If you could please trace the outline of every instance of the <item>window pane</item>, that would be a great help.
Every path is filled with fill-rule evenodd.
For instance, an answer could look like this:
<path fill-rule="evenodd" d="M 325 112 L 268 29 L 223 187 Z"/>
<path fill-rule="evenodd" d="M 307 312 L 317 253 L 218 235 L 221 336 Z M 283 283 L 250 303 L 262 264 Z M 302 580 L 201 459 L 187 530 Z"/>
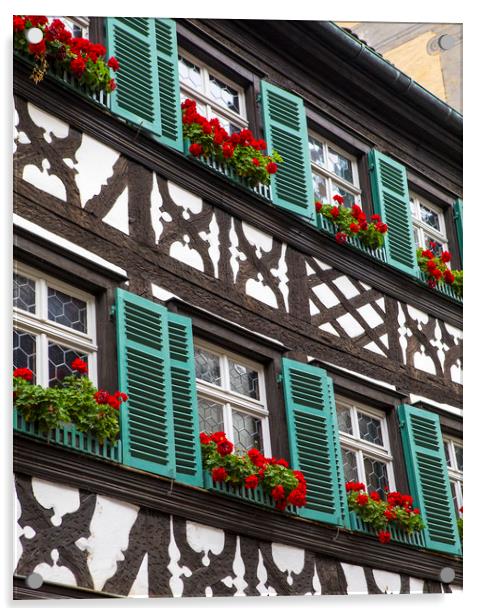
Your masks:
<path fill-rule="evenodd" d="M 364 465 L 366 477 L 367 489 L 369 491 L 377 491 L 382 497 L 384 494 L 384 489 L 388 484 L 388 477 L 386 464 L 380 461 L 364 456 Z"/>
<path fill-rule="evenodd" d="M 348 159 L 344 157 L 340 154 L 328 147 L 328 167 L 333 173 L 351 183 L 353 183 L 353 175 L 352 162 Z"/>
<path fill-rule="evenodd" d="M 460 516 L 458 500 L 457 499 L 457 493 L 456 486 L 457 482 L 455 481 L 450 481 L 450 484 L 453 502 L 456 513 Z"/>
<path fill-rule="evenodd" d="M 444 447 L 445 455 L 448 467 L 452 467 L 452 464 L 450 456 L 450 443 L 446 441 L 444 441 Z"/>
<path fill-rule="evenodd" d="M 420 235 L 418 229 L 414 226 L 413 230 L 414 240 L 414 241 L 416 248 L 420 247 L 421 243 L 420 242 Z"/>
<path fill-rule="evenodd" d="M 200 431 L 211 433 L 219 431 L 224 431 L 223 418 L 223 407 L 222 405 L 200 397 L 198 397 L 198 405 L 199 423 Z"/>
<path fill-rule="evenodd" d="M 356 455 L 353 451 L 346 449 L 342 449 L 342 455 L 344 470 L 345 482 L 353 481 L 359 481 L 356 459 Z"/>
<path fill-rule="evenodd" d="M 35 302 L 36 298 L 35 287 L 35 281 L 20 275 L 14 273 L 13 278 L 13 306 L 32 313 L 35 313 Z"/>
<path fill-rule="evenodd" d="M 209 97 L 219 105 L 236 113 L 240 114 L 240 108 L 239 93 L 220 80 L 209 74 Z"/>
<path fill-rule="evenodd" d="M 413 198 L 410 198 L 410 205 L 411 213 L 414 218 L 418 218 L 418 214 L 415 202 Z"/>
<path fill-rule="evenodd" d="M 194 97 L 190 94 L 184 93 L 181 89 L 180 97 L 181 103 L 183 102 L 187 99 L 195 100 L 196 104 L 197 112 L 203 116 L 207 116 L 207 109 L 205 105 L 205 104 L 199 101 Z"/>
<path fill-rule="evenodd" d="M 49 370 L 49 386 L 54 386 L 59 385 L 64 377 L 72 373 L 71 364 L 76 358 L 80 358 L 85 361 L 88 359 L 87 354 L 78 352 L 49 341 L 48 348 Z"/>
<path fill-rule="evenodd" d="M 55 289 L 48 288 L 48 319 L 60 324 L 85 333 L 87 330 L 87 306 L 86 302 L 63 293 Z"/>
<path fill-rule="evenodd" d="M 315 199 L 320 201 L 323 203 L 328 203 L 327 190 L 327 183 L 325 178 L 320 175 L 316 173 L 312 173 L 313 185 L 314 191 L 314 195 Z"/>
<path fill-rule="evenodd" d="M 360 198 L 345 190 L 339 186 L 333 183 L 333 195 L 340 194 L 344 199 L 344 207 L 351 207 L 356 201 L 360 202 Z"/>
<path fill-rule="evenodd" d="M 443 252 L 444 248 L 443 244 L 434 238 L 424 233 L 424 240 L 425 248 L 430 248 L 435 255 L 439 255 Z M 431 243 L 436 245 L 435 246 L 431 245 Z"/>
<path fill-rule="evenodd" d="M 420 208 L 421 220 L 426 224 L 434 228 L 440 232 L 440 215 L 436 212 L 429 208 L 424 205 L 420 204 Z"/>
<path fill-rule="evenodd" d="M 351 422 L 350 408 L 340 403 L 337 403 L 336 408 L 337 408 L 337 412 L 338 426 L 340 431 L 350 434 L 353 434 L 352 421 Z"/>
<path fill-rule="evenodd" d="M 232 415 L 233 425 L 234 444 L 236 449 L 241 450 L 248 450 L 253 447 L 262 450 L 261 425 L 261 420 L 250 415 L 236 411 L 233 411 Z"/>
<path fill-rule="evenodd" d="M 358 412 L 358 420 L 360 435 L 361 439 L 365 440 L 371 443 L 383 446 L 383 440 L 381 426 L 381 421 L 371 416 Z"/>
<path fill-rule="evenodd" d="M 463 471 L 463 448 L 459 446 L 454 444 L 455 455 L 456 459 L 457 467 L 459 471 Z"/>
<path fill-rule="evenodd" d="M 181 83 L 184 83 L 194 89 L 202 92 L 202 80 L 200 68 L 190 62 L 186 59 L 179 57 L 178 67 L 179 73 L 179 79 Z"/>
<path fill-rule="evenodd" d="M 229 366 L 230 388 L 233 391 L 250 397 L 259 400 L 259 377 L 258 372 L 239 363 L 229 360 Z"/>
<path fill-rule="evenodd" d="M 13 330 L 13 365 L 14 369 L 19 368 L 29 368 L 35 375 L 36 369 L 36 338 L 34 335 L 18 330 Z"/>
<path fill-rule="evenodd" d="M 325 162 L 324 160 L 323 145 L 318 141 L 312 138 L 309 139 L 310 156 L 313 163 L 323 167 Z"/>
<path fill-rule="evenodd" d="M 216 117 L 219 121 L 222 128 L 223 128 L 229 133 L 239 132 L 241 130 L 241 126 L 234 124 L 228 119 L 224 117 L 221 114 L 213 112 L 210 114 L 210 118 L 212 118 Z"/>
<path fill-rule="evenodd" d="M 221 386 L 220 357 L 206 350 L 195 347 L 195 354 L 196 378 L 216 385 Z"/>

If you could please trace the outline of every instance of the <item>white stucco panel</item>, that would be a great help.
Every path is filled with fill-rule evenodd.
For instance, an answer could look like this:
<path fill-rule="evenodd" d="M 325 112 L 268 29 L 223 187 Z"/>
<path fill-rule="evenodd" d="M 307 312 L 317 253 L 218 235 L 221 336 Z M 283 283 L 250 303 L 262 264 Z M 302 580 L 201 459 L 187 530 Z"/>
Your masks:
<path fill-rule="evenodd" d="M 228 576 L 221 580 L 228 588 L 235 587 L 236 591 L 234 596 L 245 596 L 245 590 L 249 584 L 245 581 L 244 576 L 246 571 L 244 563 L 241 556 L 240 541 L 240 537 L 237 535 L 235 556 L 233 563 L 233 571 L 236 577 Z"/>
<path fill-rule="evenodd" d="M 129 542 L 129 535 L 138 515 L 139 507 L 120 501 L 98 495 L 96 499 L 96 504 L 89 528 L 90 532 L 89 537 L 83 537 L 76 541 L 76 546 L 82 550 L 87 550 L 88 555 L 87 560 L 88 566 L 94 582 L 94 588 L 101 591 L 105 583 L 117 571 L 117 563 L 124 560 L 123 552 L 127 549 Z"/>
<path fill-rule="evenodd" d="M 278 308 L 277 300 L 275 295 L 271 288 L 267 285 L 263 283 L 264 278 L 260 272 L 257 276 L 257 281 L 251 278 L 246 281 L 246 293 L 252 297 L 262 302 L 275 308 Z"/>
<path fill-rule="evenodd" d="M 168 192 L 175 204 L 183 208 L 182 216 L 186 219 L 190 218 L 190 212 L 194 214 L 200 213 L 202 211 L 203 203 L 201 198 L 170 181 L 168 181 Z"/>
<path fill-rule="evenodd" d="M 117 199 L 113 206 L 108 213 L 103 219 L 104 222 L 116 228 L 129 236 L 129 220 L 128 197 L 128 189 L 127 186 Z"/>
<path fill-rule="evenodd" d="M 327 308 L 332 308 L 340 303 L 337 297 L 334 292 L 330 289 L 326 283 L 322 283 L 321 285 L 318 285 L 312 288 L 312 290 L 323 305 Z"/>
<path fill-rule="evenodd" d="M 339 333 L 336 330 L 331 324 L 332 323 L 325 323 L 321 325 L 318 328 L 339 337 Z"/>
<path fill-rule="evenodd" d="M 368 594 L 368 589 L 363 567 L 357 565 L 347 564 L 342 562 L 341 565 L 344 572 L 347 584 L 347 594 Z"/>
<path fill-rule="evenodd" d="M 37 478 L 32 478 L 32 488 L 34 496 L 39 503 L 46 509 L 53 509 L 54 513 L 50 519 L 51 523 L 55 526 L 60 526 L 62 522 L 62 518 L 65 514 L 74 512 L 79 509 L 80 504 L 79 489 L 57 484 Z"/>
<path fill-rule="evenodd" d="M 67 137 L 69 132 L 69 125 L 52 115 L 31 104 L 29 101 L 27 105 L 28 112 L 33 122 L 39 127 L 44 129 L 44 138 L 47 143 L 52 143 L 52 135 L 54 135 L 58 138 L 62 139 Z"/>
<path fill-rule="evenodd" d="M 351 314 L 347 313 L 337 318 L 338 322 L 345 331 L 349 337 L 355 337 L 360 335 L 364 333 L 364 329 L 354 317 Z"/>
<path fill-rule="evenodd" d="M 58 176 L 49 174 L 50 162 L 46 159 L 42 159 L 42 171 L 36 165 L 28 164 L 24 166 L 22 177 L 25 181 L 30 183 L 38 188 L 38 189 L 48 193 L 66 202 L 66 190 L 64 184 Z"/>
<path fill-rule="evenodd" d="M 199 235 L 203 240 L 209 243 L 208 253 L 213 264 L 214 271 L 214 275 L 217 279 L 218 275 L 219 261 L 220 257 L 219 228 L 214 210 L 209 226 L 209 233 L 204 232 L 200 232 Z"/>
<path fill-rule="evenodd" d="M 71 586 L 76 586 L 76 580 L 74 575 L 71 570 L 64 566 L 58 566 L 57 563 L 59 559 L 59 552 L 56 548 L 51 551 L 51 557 L 53 561 L 53 565 L 49 565 L 48 563 L 40 563 L 35 567 L 33 572 L 41 575 L 44 581 L 63 584 Z"/>
<path fill-rule="evenodd" d="M 224 549 L 225 536 L 223 530 L 203 525 L 186 520 L 186 536 L 188 543 L 193 550 L 199 553 L 203 552 L 202 564 L 207 567 L 210 563 L 209 552 L 215 555 L 219 555 Z"/>
<path fill-rule="evenodd" d="M 381 570 L 373 569 L 373 573 L 375 581 L 380 590 L 384 593 L 389 594 L 399 594 L 401 587 L 401 579 L 400 575 L 395 573 Z"/>
<path fill-rule="evenodd" d="M 190 577 L 192 573 L 190 569 L 186 566 L 180 566 L 179 562 L 181 557 L 181 555 L 176 542 L 175 539 L 173 527 L 173 519 L 171 515 L 170 522 L 170 540 L 168 550 L 170 560 L 167 568 L 171 574 L 169 584 L 173 597 L 181 597 L 183 594 L 184 583 L 183 582 L 182 577 Z"/>
<path fill-rule="evenodd" d="M 169 255 L 173 258 L 201 271 L 204 271 L 204 265 L 201 256 L 198 251 L 189 247 L 190 239 L 186 234 L 183 238 L 183 242 L 177 241 L 170 245 Z"/>
<path fill-rule="evenodd" d="M 305 551 L 302 549 L 296 548 L 282 544 L 272 543 L 271 547 L 272 551 L 273 560 L 278 569 L 283 572 L 287 572 L 287 581 L 291 586 L 293 583 L 292 573 L 300 574 L 304 567 L 305 557 Z"/>
<path fill-rule="evenodd" d="M 349 278 L 345 276 L 340 277 L 333 280 L 333 284 L 335 284 L 347 299 L 351 299 L 359 294 L 359 292 L 353 284 L 349 279 Z"/>
<path fill-rule="evenodd" d="M 133 597 L 140 598 L 144 598 L 148 597 L 149 592 L 148 573 L 148 556 L 147 552 L 144 556 L 137 575 L 131 588 L 128 596 Z"/>
<path fill-rule="evenodd" d="M 100 193 L 102 187 L 113 174 L 113 167 L 120 155 L 120 153 L 83 133 L 81 144 L 77 150 L 75 155 L 76 161 L 73 165 L 77 172 L 75 179 L 80 195 L 81 206 L 84 207 L 89 199 Z"/>
<path fill-rule="evenodd" d="M 378 313 L 370 304 L 365 304 L 367 305 L 362 306 L 357 309 L 358 313 L 362 316 L 370 327 L 373 328 L 383 323 L 383 319 Z"/>

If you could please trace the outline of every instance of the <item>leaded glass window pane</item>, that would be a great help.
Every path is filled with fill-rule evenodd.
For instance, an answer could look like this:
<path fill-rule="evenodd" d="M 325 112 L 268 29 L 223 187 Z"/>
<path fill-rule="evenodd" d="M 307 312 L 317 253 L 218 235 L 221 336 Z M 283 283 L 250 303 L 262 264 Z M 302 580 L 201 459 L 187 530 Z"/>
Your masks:
<path fill-rule="evenodd" d="M 31 313 L 35 313 L 36 305 L 36 290 L 35 281 L 21 275 L 14 273 L 13 276 L 13 306 Z"/>
<path fill-rule="evenodd" d="M 325 204 L 328 200 L 327 191 L 327 183 L 326 179 L 322 176 L 316 173 L 312 173 L 313 185 L 315 199 Z"/>
<path fill-rule="evenodd" d="M 211 433 L 219 431 L 224 431 L 223 418 L 223 405 L 201 397 L 198 397 L 198 405 L 199 423 L 200 431 L 208 433 Z"/>
<path fill-rule="evenodd" d="M 324 167 L 324 158 L 323 145 L 318 141 L 312 138 L 309 139 L 310 157 L 312 162 L 320 167 Z"/>
<path fill-rule="evenodd" d="M 19 368 L 29 368 L 35 375 L 36 369 L 36 338 L 34 335 L 18 330 L 13 330 L 13 365 L 14 369 Z"/>
<path fill-rule="evenodd" d="M 48 319 L 55 322 L 81 332 L 87 332 L 87 305 L 85 301 L 75 298 L 60 291 L 49 287 L 48 290 Z"/>
<path fill-rule="evenodd" d="M 254 447 L 255 448 L 262 450 L 261 427 L 261 421 L 257 418 L 245 413 L 238 412 L 233 410 L 232 417 L 233 424 L 234 442 L 236 449 L 241 450 L 248 450 Z"/>
<path fill-rule="evenodd" d="M 50 341 L 49 340 L 48 347 L 49 373 L 49 386 L 54 386 L 59 385 L 64 377 L 72 373 L 71 363 L 77 358 L 87 361 L 87 354 L 78 352 Z"/>
<path fill-rule="evenodd" d="M 371 443 L 383 446 L 383 440 L 381 426 L 381 421 L 371 416 L 358 412 L 358 421 L 360 434 L 360 438 Z"/>
<path fill-rule="evenodd" d="M 458 470 L 462 472 L 463 470 L 463 448 L 459 446 L 454 444 L 455 456 Z"/>
<path fill-rule="evenodd" d="M 240 112 L 240 108 L 239 93 L 235 90 L 217 78 L 209 74 L 209 96 L 218 105 L 239 114 Z"/>
<path fill-rule="evenodd" d="M 424 237 L 425 247 L 426 248 L 430 249 L 435 255 L 440 255 L 444 249 L 444 245 L 439 241 L 432 237 L 424 233 Z"/>
<path fill-rule="evenodd" d="M 356 455 L 353 451 L 347 449 L 341 448 L 344 469 L 344 473 L 345 481 L 359 481 L 357 466 Z"/>
<path fill-rule="evenodd" d="M 385 463 L 374 459 L 364 455 L 364 465 L 366 478 L 367 488 L 368 491 L 376 491 L 383 497 L 385 487 L 389 485 L 388 478 L 387 467 Z"/>
<path fill-rule="evenodd" d="M 335 184 L 333 184 L 333 195 L 339 194 L 340 195 L 344 198 L 344 206 L 346 207 L 350 207 L 354 205 L 356 199 L 354 195 L 341 187 Z"/>
<path fill-rule="evenodd" d="M 187 60 L 186 58 L 179 57 L 178 65 L 179 77 L 180 82 L 185 84 L 198 91 L 202 92 L 202 78 L 200 68 Z"/>
<path fill-rule="evenodd" d="M 231 390 L 249 397 L 259 400 L 259 377 L 258 372 L 240 363 L 229 360 L 228 362 L 229 368 L 230 388 Z"/>
<path fill-rule="evenodd" d="M 446 441 L 444 441 L 444 448 L 447 465 L 448 467 L 452 467 L 452 463 L 450 455 L 450 443 Z"/>
<path fill-rule="evenodd" d="M 204 349 L 195 347 L 195 358 L 196 378 L 216 385 L 221 387 L 221 379 L 220 360 L 219 356 Z"/>
<path fill-rule="evenodd" d="M 332 149 L 328 147 L 328 168 L 339 177 L 353 184 L 353 175 L 352 162 L 348 159 L 343 156 Z"/>
<path fill-rule="evenodd" d="M 431 209 L 427 207 L 420 203 L 420 208 L 421 220 L 426 224 L 432 227 L 438 231 L 440 231 L 440 225 L 439 214 Z"/>
<path fill-rule="evenodd" d="M 353 434 L 353 430 L 350 412 L 350 408 L 338 403 L 337 406 L 337 412 L 338 426 L 340 431 L 350 434 Z"/>

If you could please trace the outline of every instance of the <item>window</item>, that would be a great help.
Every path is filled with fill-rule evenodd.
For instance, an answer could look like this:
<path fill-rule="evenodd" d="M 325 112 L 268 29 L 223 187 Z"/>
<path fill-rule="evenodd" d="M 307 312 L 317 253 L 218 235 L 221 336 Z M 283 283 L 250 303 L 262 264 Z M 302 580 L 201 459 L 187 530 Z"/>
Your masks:
<path fill-rule="evenodd" d="M 271 456 L 263 366 L 204 342 L 195 341 L 195 360 L 200 430 L 206 432 L 224 431 L 238 451 L 248 450 L 253 447 L 260 449 L 267 457 Z"/>
<path fill-rule="evenodd" d="M 28 367 L 33 371 L 36 383 L 45 386 L 53 386 L 59 384 L 63 377 L 72 372 L 70 365 L 77 356 L 88 362 L 90 379 L 96 382 L 96 376 L 95 298 L 64 283 L 49 277 L 27 266 L 16 264 L 14 268 L 13 281 L 13 309 L 14 319 L 13 342 L 13 367 Z"/>
<path fill-rule="evenodd" d="M 416 247 L 431 248 L 430 242 L 435 242 L 436 246 L 433 250 L 437 254 L 448 249 L 448 245 L 446 233 L 444 217 L 442 209 L 413 194 L 410 194 L 410 203 L 412 216 L 414 236 L 414 240 Z"/>
<path fill-rule="evenodd" d="M 346 206 L 351 207 L 355 202 L 361 205 L 361 192 L 359 185 L 358 173 L 356 159 L 332 144 L 316 136 L 309 135 L 309 144 L 313 184 L 315 199 L 325 203 L 332 203 L 334 195 L 338 194 L 344 197 Z"/>
<path fill-rule="evenodd" d="M 344 398 L 336 397 L 337 416 L 344 469 L 345 480 L 363 482 L 367 487 L 367 491 L 377 491 L 382 497 L 385 486 L 391 490 L 395 490 L 392 459 L 389 446 L 388 430 L 385 415 L 375 410 L 350 401 Z"/>
<path fill-rule="evenodd" d="M 217 117 L 225 130 L 229 132 L 236 132 L 248 126 L 248 122 L 246 118 L 246 110 L 244 93 L 240 87 L 210 68 L 204 65 L 190 55 L 182 51 L 178 61 L 179 78 L 181 90 L 181 101 L 190 98 L 196 100 L 198 112 L 209 119 Z"/>
<path fill-rule="evenodd" d="M 88 38 L 89 34 L 89 17 L 69 17 L 61 16 L 59 17 L 54 17 L 50 18 L 51 20 L 55 19 L 59 19 L 63 22 L 67 29 L 72 32 L 73 37 Z"/>
<path fill-rule="evenodd" d="M 463 449 L 462 442 L 456 439 L 444 438 L 444 446 L 448 469 L 448 473 L 449 477 L 454 505 L 458 516 L 462 515 L 460 509 L 463 505 Z"/>

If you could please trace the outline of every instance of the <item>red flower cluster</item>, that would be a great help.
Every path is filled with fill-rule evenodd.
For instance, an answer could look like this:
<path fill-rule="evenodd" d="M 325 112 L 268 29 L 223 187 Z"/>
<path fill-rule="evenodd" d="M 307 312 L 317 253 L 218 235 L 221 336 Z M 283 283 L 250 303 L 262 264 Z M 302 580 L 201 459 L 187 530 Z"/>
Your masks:
<path fill-rule="evenodd" d="M 390 542 L 391 536 L 389 531 L 381 530 L 378 532 L 378 536 L 380 543 L 385 544 Z"/>
<path fill-rule="evenodd" d="M 221 467 L 217 467 L 213 469 L 212 470 L 211 474 L 213 482 L 221 482 L 225 481 L 228 475 L 225 468 Z"/>
<path fill-rule="evenodd" d="M 365 490 L 365 484 L 361 482 L 346 482 L 345 487 L 347 492 L 354 491 L 360 491 Z"/>
<path fill-rule="evenodd" d="M 72 361 L 71 366 L 72 369 L 82 374 L 86 374 L 88 371 L 88 364 L 83 360 L 79 358 L 77 358 Z"/>
<path fill-rule="evenodd" d="M 94 398 L 99 405 L 106 404 L 110 406 L 116 410 L 120 410 L 121 403 L 128 400 L 127 394 L 117 391 L 112 395 L 108 391 L 100 389 L 94 394 Z"/>
<path fill-rule="evenodd" d="M 13 373 L 13 377 L 21 378 L 27 381 L 32 381 L 33 379 L 33 371 L 28 368 L 16 368 Z"/>
<path fill-rule="evenodd" d="M 453 257 L 449 251 L 442 251 L 440 255 L 436 255 L 432 250 L 419 248 L 417 250 L 417 259 L 420 269 L 427 274 L 428 278 L 427 283 L 430 288 L 435 288 L 438 282 L 443 280 L 446 284 L 454 287 L 454 289 L 460 296 L 462 293 L 463 272 L 450 269 L 447 265 Z M 437 245 L 433 242 L 429 243 L 435 249 Z"/>

